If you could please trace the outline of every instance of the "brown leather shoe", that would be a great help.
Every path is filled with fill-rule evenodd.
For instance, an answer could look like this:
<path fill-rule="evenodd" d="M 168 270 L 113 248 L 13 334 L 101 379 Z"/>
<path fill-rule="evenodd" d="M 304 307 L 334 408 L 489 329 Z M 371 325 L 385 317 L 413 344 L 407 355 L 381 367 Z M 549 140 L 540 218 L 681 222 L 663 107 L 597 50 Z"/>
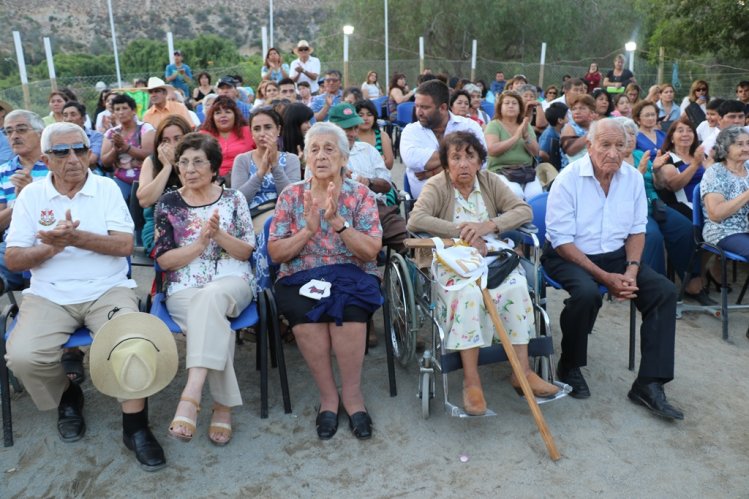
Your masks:
<path fill-rule="evenodd" d="M 545 381 L 534 372 L 531 372 L 527 377 L 528 382 L 535 397 L 540 398 L 551 398 L 555 396 L 559 390 L 559 387 Z M 514 374 L 510 378 L 511 385 L 521 397 L 523 394 L 520 384 Z"/>
<path fill-rule="evenodd" d="M 485 414 L 487 410 L 487 406 L 481 386 L 464 386 L 463 391 L 463 406 L 466 414 L 474 416 L 480 416 Z"/>

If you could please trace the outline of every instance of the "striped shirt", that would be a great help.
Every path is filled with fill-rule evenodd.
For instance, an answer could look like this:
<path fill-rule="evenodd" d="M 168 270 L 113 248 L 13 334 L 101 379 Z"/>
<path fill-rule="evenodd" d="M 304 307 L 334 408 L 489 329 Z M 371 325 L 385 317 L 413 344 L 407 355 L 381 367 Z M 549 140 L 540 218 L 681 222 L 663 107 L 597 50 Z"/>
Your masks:
<path fill-rule="evenodd" d="M 8 162 L 0 166 L 0 204 L 13 207 L 12 206 L 16 198 L 15 186 L 11 182 L 11 177 L 15 172 L 24 168 L 19 159 L 19 156 L 16 155 Z M 35 182 L 46 177 L 49 171 L 45 163 L 40 160 L 33 165 L 31 171 L 32 181 Z"/>

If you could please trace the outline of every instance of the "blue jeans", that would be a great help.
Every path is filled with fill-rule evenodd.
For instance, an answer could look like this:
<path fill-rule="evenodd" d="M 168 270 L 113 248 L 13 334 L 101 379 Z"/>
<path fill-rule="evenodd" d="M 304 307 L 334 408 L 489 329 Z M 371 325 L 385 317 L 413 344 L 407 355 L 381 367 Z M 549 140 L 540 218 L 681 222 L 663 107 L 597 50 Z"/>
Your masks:
<path fill-rule="evenodd" d="M 24 284 L 24 278 L 23 273 L 12 272 L 8 270 L 5 261 L 6 243 L 3 241 L 0 245 L 0 278 L 3 282 L 5 291 L 21 289 Z"/>
<path fill-rule="evenodd" d="M 666 251 L 676 273 L 680 278 L 688 273 L 688 277 L 700 275 L 700 264 L 699 259 L 694 263 L 692 269 L 688 269 L 689 261 L 695 249 L 692 224 L 689 220 L 677 211 L 670 207 L 666 207 L 666 220 L 660 223 L 655 221 L 652 216 L 648 216 L 646 229 L 645 246 L 641 260 L 662 275 L 666 275 L 665 258 Z"/>

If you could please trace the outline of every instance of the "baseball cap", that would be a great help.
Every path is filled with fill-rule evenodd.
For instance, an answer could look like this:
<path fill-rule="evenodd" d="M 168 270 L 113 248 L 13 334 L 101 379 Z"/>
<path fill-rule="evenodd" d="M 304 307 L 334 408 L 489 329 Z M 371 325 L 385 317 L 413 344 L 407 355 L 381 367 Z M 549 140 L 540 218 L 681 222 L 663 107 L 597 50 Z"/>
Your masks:
<path fill-rule="evenodd" d="M 360 124 L 364 123 L 363 119 L 358 115 L 354 106 L 348 103 L 342 103 L 332 107 L 329 112 L 329 120 L 330 122 L 339 126 L 344 129 L 348 129 Z"/>
<path fill-rule="evenodd" d="M 235 79 L 231 76 L 227 75 L 228 76 L 224 76 L 217 82 L 217 87 L 226 86 L 236 87 L 236 83 Z"/>

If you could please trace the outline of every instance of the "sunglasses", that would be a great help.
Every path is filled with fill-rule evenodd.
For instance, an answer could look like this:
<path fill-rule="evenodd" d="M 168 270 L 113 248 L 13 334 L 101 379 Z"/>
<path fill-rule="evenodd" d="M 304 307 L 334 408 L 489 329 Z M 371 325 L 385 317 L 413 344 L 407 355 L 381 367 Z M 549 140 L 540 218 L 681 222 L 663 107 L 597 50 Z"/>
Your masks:
<path fill-rule="evenodd" d="M 15 128 L 7 127 L 0 129 L 3 135 L 7 136 L 11 136 L 14 132 L 20 135 L 23 135 L 27 133 L 31 130 L 31 127 L 26 125 L 20 125 Z"/>
<path fill-rule="evenodd" d="M 706 92 L 707 90 L 707 88 L 699 88 L 695 89 L 695 92 Z"/>
<path fill-rule="evenodd" d="M 79 157 L 85 156 L 88 152 L 89 148 L 82 143 L 77 143 L 75 144 L 59 144 L 51 147 L 46 153 L 60 159 L 67 158 L 72 150 L 75 155 Z"/>
<path fill-rule="evenodd" d="M 298 51 L 305 52 L 309 51 L 309 48 L 307 47 L 301 47 L 297 49 Z"/>

